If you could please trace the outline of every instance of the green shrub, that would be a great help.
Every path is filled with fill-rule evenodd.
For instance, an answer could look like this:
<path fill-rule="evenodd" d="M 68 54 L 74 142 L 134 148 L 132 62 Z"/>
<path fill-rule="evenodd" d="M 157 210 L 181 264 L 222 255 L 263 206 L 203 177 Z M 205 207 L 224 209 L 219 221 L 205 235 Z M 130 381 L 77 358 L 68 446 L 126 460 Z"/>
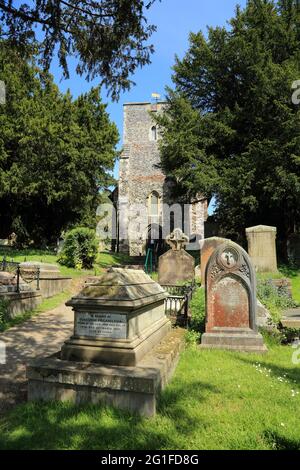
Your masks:
<path fill-rule="evenodd" d="M 276 328 L 259 327 L 259 331 L 263 337 L 266 345 L 271 347 L 275 345 L 276 346 L 281 345 L 284 339 L 284 336 L 280 330 Z"/>
<path fill-rule="evenodd" d="M 200 339 L 201 335 L 201 334 L 193 330 L 187 330 L 185 334 L 185 340 L 186 344 L 190 346 L 195 345 L 197 344 Z"/>
<path fill-rule="evenodd" d="M 278 289 L 268 280 L 259 280 L 257 286 L 257 296 L 261 302 L 269 311 L 272 317 L 272 321 L 276 324 L 280 322 L 283 310 L 288 308 L 295 307 L 296 305 L 293 299 L 284 294 L 284 292 L 279 294 Z"/>
<path fill-rule="evenodd" d="M 205 331 L 205 290 L 202 288 L 197 288 L 193 296 L 192 300 L 190 304 L 191 313 L 190 328 L 196 332 L 201 333 Z"/>
<path fill-rule="evenodd" d="M 79 269 L 91 269 L 96 259 L 98 250 L 98 244 L 96 238 L 95 231 L 85 227 L 79 227 L 73 229 L 66 233 L 64 240 L 64 245 L 59 258 L 58 262 L 69 267 Z"/>

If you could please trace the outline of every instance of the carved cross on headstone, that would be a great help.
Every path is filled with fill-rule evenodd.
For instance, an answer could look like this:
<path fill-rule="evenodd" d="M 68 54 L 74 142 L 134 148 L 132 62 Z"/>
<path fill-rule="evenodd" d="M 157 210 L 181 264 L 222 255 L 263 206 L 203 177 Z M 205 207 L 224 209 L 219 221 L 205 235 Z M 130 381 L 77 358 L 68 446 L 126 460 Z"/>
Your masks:
<path fill-rule="evenodd" d="M 170 246 L 172 250 L 177 251 L 184 249 L 184 248 L 189 242 L 189 237 L 183 233 L 181 229 L 177 228 L 171 233 L 171 234 L 166 237 L 166 243 Z"/>

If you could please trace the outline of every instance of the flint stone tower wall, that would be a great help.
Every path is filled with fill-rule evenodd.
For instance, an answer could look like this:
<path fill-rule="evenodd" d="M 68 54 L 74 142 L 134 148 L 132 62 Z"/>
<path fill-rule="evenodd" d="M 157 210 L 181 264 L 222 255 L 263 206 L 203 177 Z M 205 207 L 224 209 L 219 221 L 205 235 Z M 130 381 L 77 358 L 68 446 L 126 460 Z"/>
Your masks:
<path fill-rule="evenodd" d="M 169 215 L 165 215 L 163 211 L 164 204 L 176 204 L 177 201 L 172 200 L 170 196 L 170 182 L 160 167 L 159 131 L 152 116 L 157 113 L 162 113 L 166 106 L 166 102 L 159 102 L 154 104 L 146 102 L 147 103 L 128 103 L 124 105 L 123 114 L 124 123 L 123 140 L 123 150 L 120 158 L 118 192 L 119 244 L 119 250 L 133 256 L 144 255 L 146 251 L 151 224 L 161 228 L 163 240 L 169 233 Z M 204 238 L 204 223 L 207 217 L 207 201 L 199 196 L 199 201 L 195 201 L 190 207 L 186 208 L 183 218 L 187 225 L 178 227 L 186 231 L 188 225 L 190 234 L 196 235 L 197 239 Z M 159 197 L 158 209 L 158 215 L 154 217 L 149 212 L 149 198 L 153 192 Z M 144 207 L 144 210 L 139 210 L 139 206 Z M 176 228 L 179 224 L 176 219 Z M 157 139 L 153 136 L 155 131 Z"/>

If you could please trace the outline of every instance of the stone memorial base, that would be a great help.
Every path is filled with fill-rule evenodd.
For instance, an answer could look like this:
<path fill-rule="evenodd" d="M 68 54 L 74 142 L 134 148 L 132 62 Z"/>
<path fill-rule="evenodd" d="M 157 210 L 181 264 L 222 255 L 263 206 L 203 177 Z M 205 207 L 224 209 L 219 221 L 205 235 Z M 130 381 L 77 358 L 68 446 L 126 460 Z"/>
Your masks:
<path fill-rule="evenodd" d="M 224 328 L 226 327 L 218 328 L 216 327 L 210 332 L 202 334 L 200 348 L 211 349 L 222 349 L 245 352 L 258 353 L 263 353 L 267 352 L 267 349 L 263 342 L 263 338 L 261 334 L 247 328 Z"/>
<path fill-rule="evenodd" d="M 84 362 L 93 362 L 105 364 L 110 364 L 126 366 L 135 366 L 142 358 L 146 354 L 164 338 L 171 328 L 171 323 L 165 316 L 143 330 L 139 335 L 135 335 L 132 339 L 125 339 L 113 340 L 108 338 L 98 339 L 90 339 L 78 336 L 71 337 L 63 346 L 61 352 L 61 357 L 63 360 Z"/>
<path fill-rule="evenodd" d="M 178 328 L 170 332 L 159 345 L 143 357 L 135 367 L 117 366 L 108 366 L 97 364 L 65 361 L 53 356 L 48 358 L 36 360 L 27 367 L 28 389 L 28 401 L 35 401 L 70 401 L 77 404 L 82 403 L 101 403 L 110 405 L 146 416 L 153 416 L 156 411 L 156 399 L 158 394 L 165 386 L 172 376 L 178 361 L 180 352 L 183 348 L 185 330 Z"/>

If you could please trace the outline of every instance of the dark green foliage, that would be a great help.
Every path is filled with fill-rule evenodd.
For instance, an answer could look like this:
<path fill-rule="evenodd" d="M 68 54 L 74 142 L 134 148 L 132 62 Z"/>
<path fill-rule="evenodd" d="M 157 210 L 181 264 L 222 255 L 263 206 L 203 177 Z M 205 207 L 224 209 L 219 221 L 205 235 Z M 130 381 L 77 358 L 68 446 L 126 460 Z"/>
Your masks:
<path fill-rule="evenodd" d="M 300 339 L 300 328 L 294 328 L 282 327 L 280 330 L 283 337 L 282 343 L 293 343 L 293 341 Z"/>
<path fill-rule="evenodd" d="M 73 229 L 66 233 L 64 241 L 64 245 L 58 261 L 62 264 L 72 268 L 82 269 L 91 269 L 97 257 L 98 245 L 95 234 L 95 230 L 84 227 L 79 227 Z"/>
<path fill-rule="evenodd" d="M 101 82 L 111 92 L 114 99 L 118 97 L 121 90 L 128 90 L 133 82 L 130 78 L 137 68 L 149 63 L 154 47 L 147 42 L 155 29 L 154 25 L 148 25 L 144 15 L 145 8 L 149 8 L 155 0 L 144 1 L 140 0 L 104 0 L 94 1 L 80 0 L 56 1 L 40 0 L 19 2 L 14 0 L 0 0 L 0 26 L 2 30 L 1 36 L 22 48 L 28 44 L 35 45 L 40 56 L 40 62 L 45 70 L 49 69 L 53 57 L 57 55 L 65 77 L 69 77 L 68 60 L 72 55 L 77 61 L 76 71 L 81 75 L 85 75 L 87 79 L 101 78 Z"/>
<path fill-rule="evenodd" d="M 195 292 L 192 299 L 190 306 L 191 310 L 191 316 L 190 325 L 189 325 L 191 329 L 198 333 L 203 333 L 205 329 L 205 292 L 204 288 L 200 288 L 198 287 Z"/>
<path fill-rule="evenodd" d="M 269 347 L 281 345 L 284 341 L 284 337 L 282 333 L 279 329 L 275 328 L 261 327 L 260 326 L 259 331 L 262 335 L 264 339 L 264 343 Z"/>
<path fill-rule="evenodd" d="M 115 125 L 110 122 L 105 106 L 101 101 L 99 88 L 95 88 L 74 100 L 69 92 L 65 94 L 60 93 L 51 76 L 40 71 L 35 65 L 29 52 L 26 59 L 19 51 L 5 42 L 0 42 L 0 79 L 6 83 L 6 104 L 0 106 L 0 238 L 4 238 L 14 231 L 17 235 L 19 244 L 24 246 L 30 243 L 41 246 L 56 242 L 62 231 L 79 224 L 96 226 L 96 210 L 100 200 L 99 190 L 110 185 L 113 181 L 109 173 L 113 170 L 116 155 L 115 146 L 118 141 L 118 133 Z"/>
<path fill-rule="evenodd" d="M 173 175 L 177 183 L 176 192 L 189 198 L 199 193 L 216 197 L 217 207 L 215 217 L 223 234 L 242 243 L 245 235 L 245 227 L 262 223 L 277 226 L 283 254 L 286 258 L 286 242 L 288 237 L 300 224 L 300 107 L 292 103 L 292 83 L 300 78 L 300 13 L 296 1 L 249 0 L 244 10 L 237 8 L 235 17 L 230 21 L 230 28 L 209 28 L 207 39 L 201 32 L 190 36 L 190 48 L 183 59 L 176 58 L 173 78 L 175 89 L 168 92 L 169 110 L 158 121 L 162 129 L 162 164 L 167 174 Z"/>

